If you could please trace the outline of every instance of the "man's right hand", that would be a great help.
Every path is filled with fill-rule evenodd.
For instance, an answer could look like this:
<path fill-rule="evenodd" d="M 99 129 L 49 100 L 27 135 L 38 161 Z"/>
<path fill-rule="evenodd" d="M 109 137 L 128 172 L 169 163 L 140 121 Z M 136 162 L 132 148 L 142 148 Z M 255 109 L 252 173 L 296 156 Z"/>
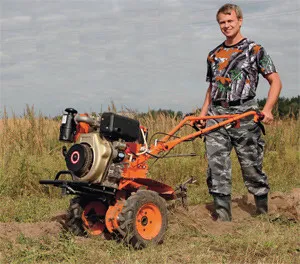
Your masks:
<path fill-rule="evenodd" d="M 206 126 L 206 120 L 197 120 L 199 121 L 194 121 L 193 126 L 194 126 L 198 129 L 201 130 L 199 129 L 204 129 Z"/>
<path fill-rule="evenodd" d="M 206 120 L 199 120 L 199 126 L 202 130 L 203 129 L 206 127 Z"/>
<path fill-rule="evenodd" d="M 206 127 L 206 120 L 199 120 L 196 125 L 197 125 L 198 128 L 202 129 Z"/>

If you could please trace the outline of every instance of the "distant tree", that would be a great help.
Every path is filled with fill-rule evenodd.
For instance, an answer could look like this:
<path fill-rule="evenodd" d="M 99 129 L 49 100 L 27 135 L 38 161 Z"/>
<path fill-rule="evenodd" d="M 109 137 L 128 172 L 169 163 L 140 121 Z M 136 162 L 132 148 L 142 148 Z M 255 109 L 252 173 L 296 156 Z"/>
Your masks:
<path fill-rule="evenodd" d="M 278 101 L 275 106 L 274 109 L 275 116 L 280 118 L 285 117 L 296 118 L 297 120 L 299 116 L 300 106 L 300 97 L 299 95 L 296 97 L 289 98 L 283 97 L 279 97 Z M 258 104 L 261 109 L 263 108 L 266 102 L 266 98 L 262 99 L 259 99 L 257 100 Z"/>
<path fill-rule="evenodd" d="M 300 110 L 300 95 L 289 98 L 283 97 L 279 97 L 278 101 L 274 108 L 274 114 L 276 118 L 282 118 L 286 117 L 298 119 Z M 162 114 L 168 116 L 172 118 L 183 118 L 184 114 L 182 111 L 176 111 L 169 109 L 160 109 L 156 110 L 148 110 L 148 112 L 139 112 L 136 110 L 124 109 L 133 116 L 131 118 L 140 118 L 151 115 L 155 119 L 158 115 Z M 261 99 L 256 99 L 260 109 L 264 109 L 263 108 L 266 102 L 266 98 Z M 113 101 L 112 101 L 110 106 L 108 107 L 108 111 L 116 112 L 116 107 Z M 101 108 L 100 114 L 92 111 L 91 116 L 95 117 L 100 115 L 103 113 Z M 58 115 L 52 118 L 55 120 L 61 121 L 63 115 Z M 201 109 L 197 109 L 194 115 L 198 115 Z"/>

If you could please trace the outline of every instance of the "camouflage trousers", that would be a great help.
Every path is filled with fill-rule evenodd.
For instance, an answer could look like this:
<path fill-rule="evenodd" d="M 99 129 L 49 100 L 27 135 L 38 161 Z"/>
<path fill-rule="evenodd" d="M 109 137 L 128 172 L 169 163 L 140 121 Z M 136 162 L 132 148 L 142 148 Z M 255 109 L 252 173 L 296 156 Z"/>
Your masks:
<path fill-rule="evenodd" d="M 205 136 L 206 148 L 206 153 L 208 162 L 207 177 L 207 183 L 210 194 L 230 195 L 232 182 L 231 171 L 231 162 L 230 155 L 233 147 L 235 149 L 241 168 L 243 178 L 245 185 L 250 193 L 258 196 L 267 194 L 269 190 L 269 186 L 266 174 L 262 170 L 264 140 L 262 139 L 261 130 L 257 124 L 253 120 L 253 116 L 241 120 L 240 128 L 221 128 L 208 134 Z M 208 115 L 236 114 L 251 110 L 258 110 L 258 107 L 254 99 L 253 99 L 240 106 L 225 108 L 218 106 L 210 106 Z M 207 121 L 207 127 L 221 121 L 212 119 Z"/>

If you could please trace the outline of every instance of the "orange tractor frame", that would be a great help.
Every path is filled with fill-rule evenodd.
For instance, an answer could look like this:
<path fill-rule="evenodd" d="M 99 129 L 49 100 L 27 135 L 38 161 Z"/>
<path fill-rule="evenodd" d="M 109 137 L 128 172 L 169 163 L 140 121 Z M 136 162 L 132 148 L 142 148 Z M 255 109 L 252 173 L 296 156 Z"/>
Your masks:
<path fill-rule="evenodd" d="M 112 234 L 137 248 L 143 247 L 150 243 L 161 243 L 167 227 L 167 212 L 166 201 L 181 198 L 186 200 L 186 184 L 194 182 L 190 179 L 175 190 L 170 186 L 147 177 L 148 167 L 147 161 L 151 158 L 156 157 L 163 152 L 169 151 L 182 142 L 188 141 L 211 132 L 222 127 L 239 127 L 240 120 L 246 117 L 253 116 L 254 122 L 259 123 L 263 117 L 261 113 L 254 111 L 250 111 L 240 114 L 230 115 L 208 116 L 201 117 L 191 115 L 187 116 L 173 129 L 162 138 L 149 146 L 145 141 L 141 143 L 133 142 L 126 142 L 125 156 L 121 163 L 123 164 L 121 176 L 116 187 L 112 188 L 101 183 L 75 181 L 71 171 L 61 171 L 56 175 L 55 180 L 41 180 L 40 183 L 53 185 L 62 188 L 64 193 L 78 195 L 71 200 L 66 222 L 66 226 L 76 235 L 89 234 L 93 235 Z M 93 123 L 89 119 L 85 120 L 86 115 L 76 115 L 79 116 L 74 135 L 73 142 L 76 142 L 80 136 L 91 132 L 91 127 Z M 186 124 L 193 126 L 197 131 L 181 137 L 173 136 Z M 196 124 L 201 120 L 207 120 L 209 119 L 221 120 L 216 124 L 202 129 L 197 128 Z M 59 180 L 61 174 L 71 174 L 73 181 Z M 147 134 L 147 129 L 141 126 L 141 130 L 143 134 Z M 75 110 L 70 112 L 75 116 L 78 112 Z"/>

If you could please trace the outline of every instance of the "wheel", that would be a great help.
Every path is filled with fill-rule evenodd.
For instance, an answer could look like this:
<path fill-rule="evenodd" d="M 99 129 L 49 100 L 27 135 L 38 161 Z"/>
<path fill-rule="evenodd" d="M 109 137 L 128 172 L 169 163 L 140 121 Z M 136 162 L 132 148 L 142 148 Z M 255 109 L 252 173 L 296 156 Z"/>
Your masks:
<path fill-rule="evenodd" d="M 80 236 L 86 236 L 87 234 L 94 235 L 101 235 L 105 230 L 105 215 L 107 208 L 105 204 L 100 201 L 96 200 L 88 200 L 81 197 L 76 197 L 70 200 L 70 204 L 67 215 L 66 222 L 65 226 L 67 230 L 75 235 Z"/>
<path fill-rule="evenodd" d="M 165 200 L 159 196 L 156 192 L 152 191 L 144 190 L 140 190 L 128 198 L 125 202 L 122 210 L 119 216 L 119 224 L 121 230 L 124 235 L 124 239 L 126 243 L 131 244 L 135 248 L 139 249 L 144 247 L 151 243 L 159 244 L 163 241 L 163 237 L 167 228 L 167 210 Z"/>
<path fill-rule="evenodd" d="M 65 229 L 73 234 L 77 236 L 82 236 L 86 235 L 85 229 L 83 227 L 83 223 L 81 217 L 83 210 L 84 207 L 86 203 L 81 197 L 76 197 L 72 199 L 71 198 L 66 218 L 65 225 Z"/>

